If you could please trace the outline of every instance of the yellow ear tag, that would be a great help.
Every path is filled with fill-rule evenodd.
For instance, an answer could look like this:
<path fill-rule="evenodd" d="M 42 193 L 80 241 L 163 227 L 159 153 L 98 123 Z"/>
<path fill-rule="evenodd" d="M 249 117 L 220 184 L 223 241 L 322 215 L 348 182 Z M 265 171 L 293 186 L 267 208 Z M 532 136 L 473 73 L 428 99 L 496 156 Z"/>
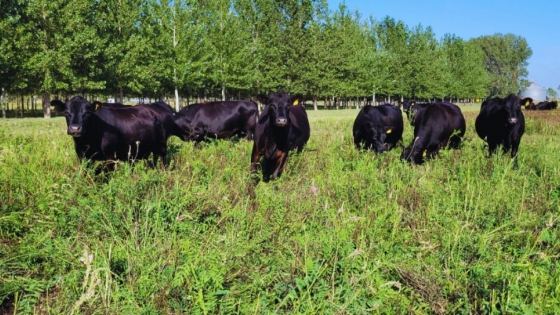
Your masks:
<path fill-rule="evenodd" d="M 299 100 L 297 98 L 295 101 L 294 99 L 293 105 L 295 106 L 299 104 Z"/>
<path fill-rule="evenodd" d="M 427 150 L 424 150 L 423 153 L 423 155 L 421 156 L 426 157 L 427 154 Z"/>
<path fill-rule="evenodd" d="M 414 106 L 415 104 L 415 102 L 413 102 L 412 101 L 411 106 Z"/>
<path fill-rule="evenodd" d="M 525 106 L 528 106 L 530 103 L 531 102 L 527 100 L 525 104 Z"/>
<path fill-rule="evenodd" d="M 98 110 L 100 106 L 100 104 L 98 103 L 96 103 L 95 108 L 95 110 Z"/>
<path fill-rule="evenodd" d="M 390 134 L 392 131 L 392 129 L 389 129 L 385 132 L 388 134 Z"/>

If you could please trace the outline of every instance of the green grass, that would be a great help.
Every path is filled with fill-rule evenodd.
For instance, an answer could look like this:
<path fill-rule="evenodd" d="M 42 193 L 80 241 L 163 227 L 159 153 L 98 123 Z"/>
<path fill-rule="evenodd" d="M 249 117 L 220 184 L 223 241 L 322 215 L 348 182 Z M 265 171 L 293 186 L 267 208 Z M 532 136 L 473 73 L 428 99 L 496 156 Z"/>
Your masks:
<path fill-rule="evenodd" d="M 171 165 L 169 170 L 151 169 L 141 162 L 134 167 L 121 163 L 107 180 L 94 176 L 93 170 L 78 163 L 63 118 L 0 121 L 0 313 L 19 314 L 401 314 L 555 314 L 560 313 L 560 214 L 560 166 L 557 155 L 560 150 L 560 112 L 526 112 L 527 129 L 520 148 L 519 169 L 515 170 L 508 156 L 486 157 L 486 149 L 474 130 L 474 121 L 479 107 L 463 108 L 467 123 L 466 139 L 460 151 L 444 151 L 439 158 L 420 167 L 401 163 L 399 149 L 380 155 L 354 150 L 351 129 L 357 110 L 309 112 L 312 134 L 306 150 L 300 155 L 291 156 L 284 175 L 275 182 L 253 186 L 248 172 L 252 142 L 217 141 L 198 148 L 174 138 L 169 141 Z M 406 123 L 404 140 L 406 146 L 412 138 L 412 128 Z"/>

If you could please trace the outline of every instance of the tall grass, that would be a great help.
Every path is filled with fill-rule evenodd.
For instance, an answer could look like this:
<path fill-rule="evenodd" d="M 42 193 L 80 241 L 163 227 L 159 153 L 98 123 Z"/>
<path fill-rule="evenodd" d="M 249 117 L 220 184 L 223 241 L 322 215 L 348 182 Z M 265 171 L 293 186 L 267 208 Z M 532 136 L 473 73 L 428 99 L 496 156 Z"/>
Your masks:
<path fill-rule="evenodd" d="M 498 155 L 488 159 L 486 148 L 473 129 L 477 110 L 464 107 L 467 124 L 466 138 L 460 150 L 443 151 L 440 157 L 420 167 L 400 162 L 400 148 L 381 155 L 358 151 L 353 147 L 351 127 L 358 110 L 309 112 L 312 131 L 310 142 L 302 154 L 291 156 L 280 180 L 253 186 L 249 171 L 251 142 L 218 141 L 198 147 L 171 138 L 169 145 L 171 164 L 169 170 L 151 169 L 142 162 L 132 167 L 122 162 L 108 178 L 94 175 L 94 169 L 78 163 L 62 118 L 0 121 L 0 313 L 19 314 L 381 314 L 421 313 L 450 314 L 560 314 L 559 216 L 560 202 L 560 168 L 557 155 L 560 150 L 560 112 L 526 112 L 527 130 L 521 144 L 518 169 L 514 169 L 510 156 Z M 412 130 L 407 123 L 404 136 L 405 145 L 412 139 Z"/>

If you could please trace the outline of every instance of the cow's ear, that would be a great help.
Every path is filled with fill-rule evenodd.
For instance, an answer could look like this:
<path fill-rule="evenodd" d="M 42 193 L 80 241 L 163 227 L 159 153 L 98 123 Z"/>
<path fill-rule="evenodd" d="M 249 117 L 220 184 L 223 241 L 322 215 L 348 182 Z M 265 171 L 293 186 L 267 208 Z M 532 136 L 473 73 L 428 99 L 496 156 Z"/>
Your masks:
<path fill-rule="evenodd" d="M 98 101 L 94 101 L 90 104 L 92 105 L 92 109 L 95 111 L 99 109 L 102 104 L 102 103 Z"/>
<path fill-rule="evenodd" d="M 66 108 L 66 104 L 63 102 L 59 100 L 52 100 L 50 103 L 51 106 L 54 106 L 56 111 L 59 112 L 64 112 Z"/>
<path fill-rule="evenodd" d="M 294 95 L 296 96 L 292 96 L 291 99 L 290 103 L 295 106 L 303 103 L 303 95 Z"/>
<path fill-rule="evenodd" d="M 529 104 L 533 102 L 533 99 L 528 97 L 526 98 L 524 98 L 521 102 L 521 104 L 525 106 L 529 106 Z"/>
<path fill-rule="evenodd" d="M 257 100 L 261 103 L 265 105 L 268 105 L 269 101 L 269 97 L 267 95 L 263 94 L 259 94 L 258 96 L 257 94 Z"/>

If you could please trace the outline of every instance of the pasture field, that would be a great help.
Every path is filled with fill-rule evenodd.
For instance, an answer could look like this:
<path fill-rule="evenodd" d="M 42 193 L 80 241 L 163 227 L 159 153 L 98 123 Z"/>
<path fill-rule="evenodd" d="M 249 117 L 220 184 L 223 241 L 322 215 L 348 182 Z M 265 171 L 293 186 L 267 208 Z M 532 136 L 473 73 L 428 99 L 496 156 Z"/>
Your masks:
<path fill-rule="evenodd" d="M 253 186 L 249 172 L 251 141 L 216 141 L 196 148 L 173 137 L 169 143 L 170 167 L 166 170 L 149 168 L 144 162 L 132 167 L 122 162 L 108 178 L 94 175 L 94 170 L 78 163 L 63 118 L 0 120 L 0 314 L 484 314 L 560 314 L 560 112 L 525 112 L 527 127 L 520 147 L 519 168 L 514 170 L 509 156 L 486 157 L 487 150 L 473 128 L 478 106 L 464 106 L 467 130 L 461 150 L 443 151 L 439 158 L 419 167 L 400 162 L 401 148 L 380 155 L 358 151 L 353 147 L 351 127 L 358 110 L 310 111 L 311 139 L 302 155 L 292 155 L 280 180 Z M 404 145 L 412 140 L 412 127 L 405 121 Z"/>

